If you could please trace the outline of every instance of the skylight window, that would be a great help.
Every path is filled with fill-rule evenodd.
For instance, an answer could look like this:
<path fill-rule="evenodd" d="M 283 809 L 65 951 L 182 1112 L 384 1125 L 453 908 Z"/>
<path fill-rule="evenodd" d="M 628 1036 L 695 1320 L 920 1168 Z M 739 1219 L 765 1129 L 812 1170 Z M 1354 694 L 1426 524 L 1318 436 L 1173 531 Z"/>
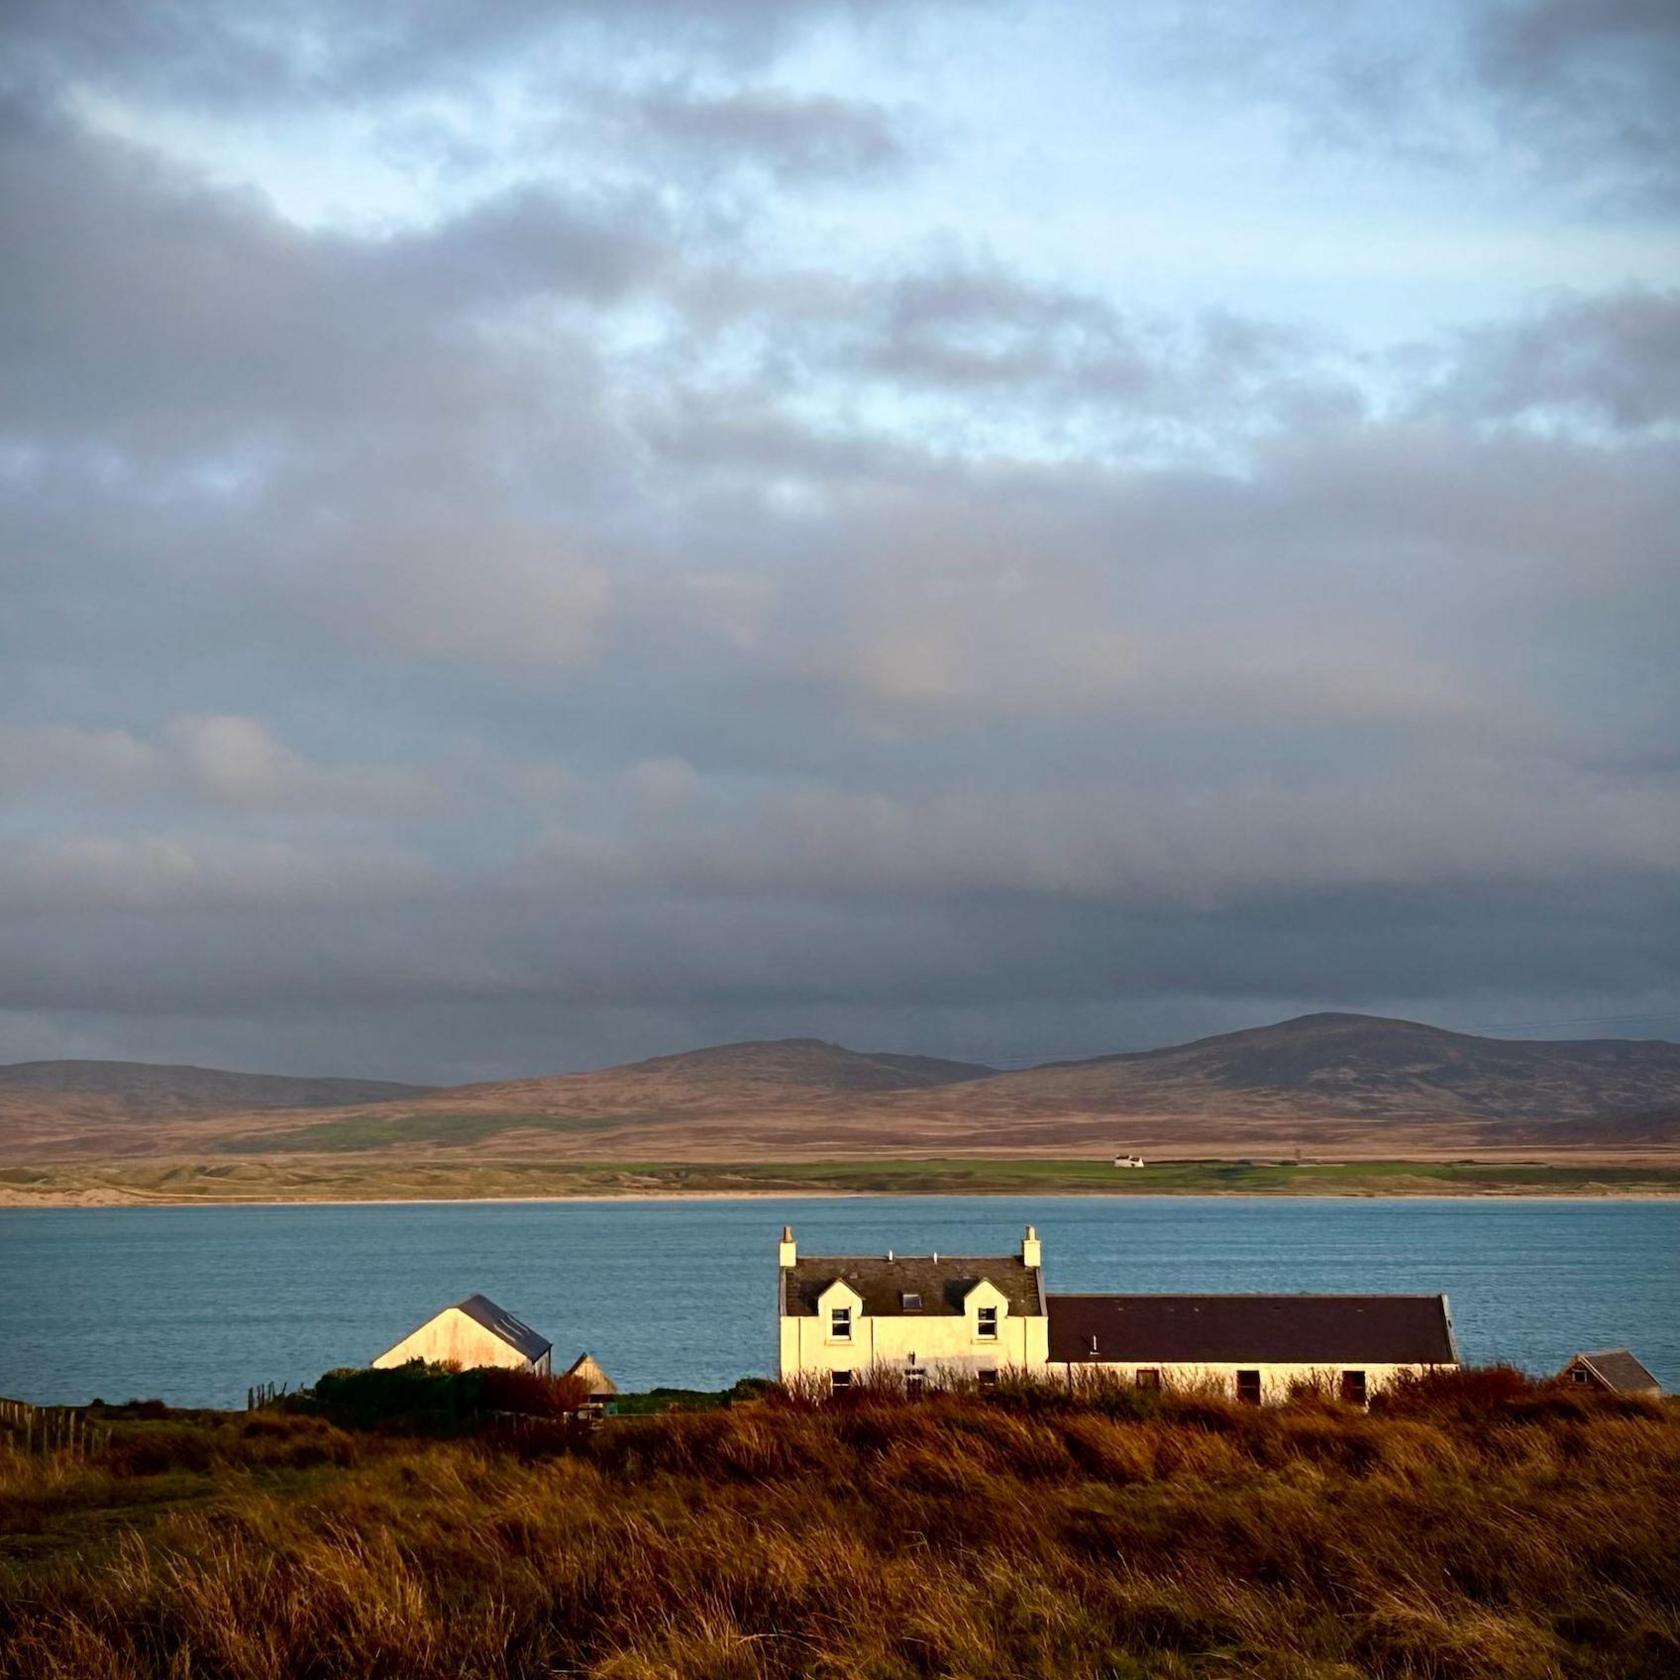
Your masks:
<path fill-rule="evenodd" d="M 917 1292 L 903 1292 L 902 1297 L 902 1310 L 906 1313 L 922 1312 L 923 1302 L 921 1294 Z"/>

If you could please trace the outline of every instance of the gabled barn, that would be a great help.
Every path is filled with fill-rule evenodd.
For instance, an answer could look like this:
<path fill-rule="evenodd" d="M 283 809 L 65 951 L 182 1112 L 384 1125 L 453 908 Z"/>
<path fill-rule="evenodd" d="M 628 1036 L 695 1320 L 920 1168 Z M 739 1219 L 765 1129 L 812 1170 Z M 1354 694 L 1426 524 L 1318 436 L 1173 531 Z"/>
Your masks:
<path fill-rule="evenodd" d="M 1616 1348 L 1578 1353 L 1558 1372 L 1559 1379 L 1616 1393 L 1657 1397 L 1663 1390 L 1654 1375 L 1628 1349 Z"/>
<path fill-rule="evenodd" d="M 466 1369 L 497 1366 L 548 1375 L 551 1369 L 551 1342 L 480 1293 L 471 1295 L 440 1312 L 371 1362 L 377 1368 L 397 1367 L 416 1359 Z"/>
<path fill-rule="evenodd" d="M 576 1377 L 586 1384 L 591 1401 L 603 1402 L 617 1396 L 619 1389 L 592 1354 L 585 1352 L 563 1374 L 568 1377 Z"/>

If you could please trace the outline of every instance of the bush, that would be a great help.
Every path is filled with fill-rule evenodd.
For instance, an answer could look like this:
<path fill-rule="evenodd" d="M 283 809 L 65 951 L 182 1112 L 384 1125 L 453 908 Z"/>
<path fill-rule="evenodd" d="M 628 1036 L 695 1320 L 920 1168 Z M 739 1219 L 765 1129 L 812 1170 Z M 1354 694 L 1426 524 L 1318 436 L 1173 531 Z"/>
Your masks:
<path fill-rule="evenodd" d="M 406 1427 L 433 1433 L 450 1433 L 479 1426 L 499 1413 L 554 1420 L 575 1413 L 590 1400 L 586 1384 L 578 1378 L 499 1368 L 461 1370 L 415 1360 L 398 1367 L 338 1369 L 322 1375 L 313 1389 L 313 1402 L 329 1416 L 357 1428 Z"/>

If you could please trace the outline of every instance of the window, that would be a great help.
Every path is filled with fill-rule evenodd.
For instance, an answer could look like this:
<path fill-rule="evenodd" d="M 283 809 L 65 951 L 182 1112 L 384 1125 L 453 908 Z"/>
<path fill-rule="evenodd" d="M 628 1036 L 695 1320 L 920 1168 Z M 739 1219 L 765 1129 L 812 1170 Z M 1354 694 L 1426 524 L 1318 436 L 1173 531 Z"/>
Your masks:
<path fill-rule="evenodd" d="M 1583 1384 L 1590 1382 L 1590 1374 L 1585 1367 L 1577 1365 L 1571 1369 L 1570 1375 L 1573 1382 Z"/>
<path fill-rule="evenodd" d="M 853 1383 L 853 1373 L 849 1370 L 837 1370 L 830 1372 L 831 1388 L 831 1393 L 837 1393 L 851 1388 Z"/>
<path fill-rule="evenodd" d="M 977 1374 L 979 1386 L 983 1388 L 996 1388 L 998 1381 L 998 1372 L 994 1369 L 982 1369 Z"/>
<path fill-rule="evenodd" d="M 835 1307 L 830 1311 L 830 1340 L 840 1342 L 850 1342 L 852 1337 L 852 1309 L 848 1307 Z"/>
<path fill-rule="evenodd" d="M 1362 1370 L 1345 1370 L 1341 1372 L 1339 1392 L 1341 1400 L 1348 1403 L 1363 1406 L 1367 1403 L 1367 1385 L 1366 1372 Z"/>
<path fill-rule="evenodd" d="M 904 1373 L 905 1389 L 907 1396 L 918 1397 L 924 1392 L 926 1375 L 925 1370 L 918 1368 L 910 1368 Z"/>
<path fill-rule="evenodd" d="M 1141 1390 L 1159 1390 L 1161 1386 L 1161 1371 L 1157 1368 L 1141 1368 L 1136 1371 L 1135 1377 L 1136 1387 Z"/>
<path fill-rule="evenodd" d="M 1236 1398 L 1239 1403 L 1257 1405 L 1261 1403 L 1261 1374 L 1259 1370 L 1237 1370 L 1235 1379 L 1236 1389 Z"/>
<path fill-rule="evenodd" d="M 998 1307 L 981 1306 L 977 1310 L 977 1337 L 983 1340 L 996 1340 L 998 1335 Z"/>
<path fill-rule="evenodd" d="M 916 1292 L 903 1292 L 902 1297 L 902 1312 L 907 1313 L 918 1313 L 922 1311 L 923 1305 L 921 1293 Z"/>

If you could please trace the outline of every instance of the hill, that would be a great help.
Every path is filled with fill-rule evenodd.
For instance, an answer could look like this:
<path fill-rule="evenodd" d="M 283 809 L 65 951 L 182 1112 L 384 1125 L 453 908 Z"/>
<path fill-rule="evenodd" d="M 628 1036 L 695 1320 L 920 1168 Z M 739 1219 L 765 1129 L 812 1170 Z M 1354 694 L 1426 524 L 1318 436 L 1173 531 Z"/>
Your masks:
<path fill-rule="evenodd" d="M 1348 1014 L 1318 1014 L 1176 1046 L 1002 1073 L 981 1064 L 850 1050 L 810 1038 L 724 1045 L 596 1071 L 381 1096 L 326 1107 L 241 1105 L 154 1117 L 147 1127 L 85 1129 L 77 1123 L 20 1133 L 9 1092 L 0 1084 L 0 1149 L 15 1159 L 87 1158 L 97 1154 L 331 1154 L 442 1150 L 578 1161 L 748 1161 L 924 1155 L 1101 1154 L 1119 1146 L 1195 1154 L 1275 1153 L 1301 1148 L 1367 1157 L 1542 1146 L 1644 1149 L 1677 1141 L 1662 1112 L 1680 1095 L 1680 1045 L 1655 1040 L 1510 1041 L 1457 1033 L 1419 1023 Z"/>
<path fill-rule="evenodd" d="M 1137 1111 L 1198 1113 L 1243 1099 L 1252 1104 L 1286 1103 L 1294 1108 L 1417 1121 L 1462 1118 L 1523 1121 L 1577 1119 L 1647 1107 L 1680 1089 L 1680 1045 L 1656 1040 L 1510 1041 L 1463 1034 L 1415 1022 L 1351 1014 L 1320 1012 L 1275 1025 L 1205 1038 L 1181 1046 L 1038 1067 L 996 1079 L 991 1094 L 1048 1107 L 1104 1106 Z"/>
<path fill-rule="evenodd" d="M 50 1060 L 0 1065 L 0 1145 L 8 1154 L 62 1141 L 123 1154 L 146 1150 L 174 1121 L 219 1121 L 231 1114 L 329 1109 L 424 1096 L 431 1087 L 365 1079 L 263 1075 L 192 1066 L 112 1061 Z"/>

